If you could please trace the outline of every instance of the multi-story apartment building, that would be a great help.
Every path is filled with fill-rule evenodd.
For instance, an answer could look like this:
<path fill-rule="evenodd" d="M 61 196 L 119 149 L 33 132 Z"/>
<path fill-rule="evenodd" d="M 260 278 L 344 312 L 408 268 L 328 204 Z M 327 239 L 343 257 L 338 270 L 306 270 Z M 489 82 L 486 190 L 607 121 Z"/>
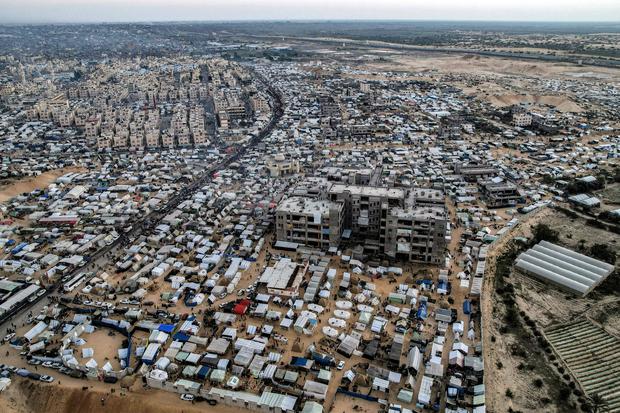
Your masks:
<path fill-rule="evenodd" d="M 352 230 L 352 234 L 364 234 L 366 237 L 379 238 L 382 205 L 387 203 L 388 207 L 404 206 L 405 193 L 403 189 L 395 188 L 387 188 L 353 185 L 333 184 L 328 192 L 328 199 L 334 202 L 343 202 L 345 210 L 345 227 Z"/>
<path fill-rule="evenodd" d="M 170 148 L 174 147 L 174 136 L 169 133 L 170 132 L 166 132 L 162 134 L 162 146 L 165 147 Z"/>
<path fill-rule="evenodd" d="M 130 143 L 130 147 L 135 150 L 142 150 L 144 147 L 144 136 L 143 131 L 136 131 L 131 133 L 129 139 Z"/>
<path fill-rule="evenodd" d="M 127 148 L 127 146 L 128 136 L 127 131 L 120 131 L 120 133 L 118 133 L 114 136 L 113 141 L 113 147 L 115 148 L 122 149 Z"/>
<path fill-rule="evenodd" d="M 515 126 L 522 127 L 526 127 L 531 125 L 532 123 L 533 118 L 531 114 L 527 112 L 523 111 L 519 111 L 512 114 L 512 122 Z"/>
<path fill-rule="evenodd" d="M 386 208 L 382 209 L 380 245 L 384 254 L 392 258 L 399 260 L 437 264 L 441 264 L 444 258 L 445 249 L 447 245 L 446 234 L 448 222 L 445 208 L 441 206 L 430 206 L 426 207 L 408 206 L 404 208 Z"/>
<path fill-rule="evenodd" d="M 291 197 L 282 201 L 276 211 L 276 234 L 278 240 L 292 242 L 323 249 L 327 249 L 331 247 L 336 247 L 340 244 L 342 232 L 344 228 L 344 203 L 301 197 Z"/>
<path fill-rule="evenodd" d="M 448 221 L 445 205 L 445 196 L 441 191 L 430 189 L 417 189 L 409 191 L 399 188 L 388 188 L 353 185 L 332 184 L 323 179 L 317 183 L 311 182 L 298 188 L 295 193 L 306 197 L 296 196 L 283 201 L 276 212 L 277 229 L 276 234 L 278 240 L 290 241 L 325 249 L 337 245 L 341 237 L 330 239 L 330 243 L 317 241 L 319 228 L 314 222 L 318 222 L 316 205 L 322 205 L 324 209 L 320 215 L 326 215 L 328 211 L 337 211 L 337 205 L 342 209 L 341 225 L 338 231 L 346 239 L 351 234 L 353 242 L 363 245 L 366 254 L 387 256 L 392 259 L 419 262 L 431 264 L 439 264 L 444 260 L 447 241 Z M 315 192 L 307 189 L 316 187 Z M 335 223 L 334 217 L 329 223 Z M 313 230 L 307 230 L 309 224 Z M 330 230 L 329 234 L 334 234 L 334 230 Z"/>
<path fill-rule="evenodd" d="M 152 148 L 159 147 L 159 142 L 160 132 L 158 128 L 157 129 L 153 128 L 154 129 L 148 129 L 146 132 L 146 145 L 148 148 Z"/>

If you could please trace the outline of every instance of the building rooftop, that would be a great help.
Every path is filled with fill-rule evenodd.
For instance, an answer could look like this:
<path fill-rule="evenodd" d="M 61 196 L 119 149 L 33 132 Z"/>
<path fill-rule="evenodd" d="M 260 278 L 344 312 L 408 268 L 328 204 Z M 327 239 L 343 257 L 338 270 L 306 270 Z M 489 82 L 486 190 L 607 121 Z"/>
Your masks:
<path fill-rule="evenodd" d="M 355 185 L 335 184 L 330 188 L 330 193 L 340 193 L 349 192 L 353 194 L 364 196 L 382 197 L 402 199 L 405 195 L 405 190 L 399 188 L 376 187 Z"/>

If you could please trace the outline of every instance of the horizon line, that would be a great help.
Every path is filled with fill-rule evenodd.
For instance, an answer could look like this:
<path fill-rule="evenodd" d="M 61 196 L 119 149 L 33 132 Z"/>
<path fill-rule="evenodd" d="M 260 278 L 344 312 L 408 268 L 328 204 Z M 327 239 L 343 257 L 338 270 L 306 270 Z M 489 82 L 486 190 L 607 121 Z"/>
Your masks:
<path fill-rule="evenodd" d="M 189 19 L 163 20 L 96 20 L 74 21 L 50 20 L 24 20 L 4 21 L 0 20 L 0 26 L 17 25 L 72 25 L 105 24 L 143 24 L 204 23 L 284 23 L 291 22 L 306 23 L 347 22 L 440 22 L 465 23 L 520 23 L 573 24 L 616 24 L 620 25 L 620 20 L 521 20 L 499 19 L 434 19 L 436 18 L 422 19 L 366 18 L 351 18 L 347 19 L 337 18 L 313 19 L 294 18 L 254 19 L 248 19 L 240 18 L 238 19 L 205 19 L 193 20 Z"/>

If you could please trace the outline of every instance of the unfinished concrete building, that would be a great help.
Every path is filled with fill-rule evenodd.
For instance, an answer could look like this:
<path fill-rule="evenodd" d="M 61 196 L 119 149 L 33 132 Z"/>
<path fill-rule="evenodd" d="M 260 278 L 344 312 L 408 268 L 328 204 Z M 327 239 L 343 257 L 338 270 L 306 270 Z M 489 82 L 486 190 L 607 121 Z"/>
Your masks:
<path fill-rule="evenodd" d="M 340 203 L 302 197 L 291 197 L 281 202 L 276 211 L 276 235 L 278 241 L 285 241 L 325 249 L 339 246 L 344 225 L 344 205 Z"/>
<path fill-rule="evenodd" d="M 277 240 L 297 243 L 325 249 L 339 246 L 341 238 L 349 239 L 353 242 L 363 246 L 364 253 L 375 256 L 386 256 L 392 259 L 437 264 L 441 263 L 444 258 L 448 220 L 445 208 L 445 197 L 441 191 L 421 188 L 409 191 L 399 188 L 391 188 L 338 184 L 332 184 L 320 192 L 294 191 L 300 195 L 284 200 L 279 206 L 276 213 L 276 230 Z"/>
<path fill-rule="evenodd" d="M 514 206 L 523 201 L 523 197 L 517 186 L 511 182 L 496 182 L 492 180 L 484 181 L 479 183 L 480 190 L 487 206 L 491 208 L 498 208 L 503 207 Z"/>

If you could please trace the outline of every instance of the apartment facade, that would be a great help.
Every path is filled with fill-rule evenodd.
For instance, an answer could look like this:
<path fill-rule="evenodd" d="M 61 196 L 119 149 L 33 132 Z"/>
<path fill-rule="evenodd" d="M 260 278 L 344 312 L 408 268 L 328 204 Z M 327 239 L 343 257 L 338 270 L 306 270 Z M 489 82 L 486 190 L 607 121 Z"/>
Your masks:
<path fill-rule="evenodd" d="M 359 234 L 363 233 L 367 237 L 373 237 L 378 239 L 380 233 L 381 223 L 380 224 L 382 207 L 386 203 L 389 207 L 404 206 L 405 191 L 399 188 L 386 188 L 355 185 L 333 184 L 328 192 L 328 200 L 335 202 L 340 202 L 344 204 L 345 212 L 345 227 L 351 230 L 353 234 Z"/>
<path fill-rule="evenodd" d="M 276 232 L 277 240 L 297 243 L 317 248 L 326 249 L 340 245 L 342 232 L 344 228 L 344 207 L 343 203 L 331 202 L 326 200 L 312 199 L 297 196 L 285 199 L 281 202 L 276 211 Z"/>
<path fill-rule="evenodd" d="M 363 245 L 365 254 L 381 256 L 386 256 L 392 259 L 433 264 L 441 264 L 444 260 L 447 241 L 448 220 L 445 205 L 445 197 L 441 191 L 429 189 L 419 189 L 407 191 L 401 188 L 390 188 L 337 184 L 331 184 L 318 194 L 299 190 L 307 196 L 297 196 L 283 200 L 276 211 L 276 240 L 293 242 L 324 249 L 338 246 L 345 231 L 351 234 L 353 242 Z M 415 197 L 419 197 L 419 204 Z"/>
<path fill-rule="evenodd" d="M 447 245 L 446 235 L 448 227 L 448 220 L 445 208 L 441 206 L 420 207 L 394 208 L 384 208 L 382 212 L 380 243 L 384 254 L 394 259 L 414 262 L 418 262 L 439 265 L 443 262 Z"/>

